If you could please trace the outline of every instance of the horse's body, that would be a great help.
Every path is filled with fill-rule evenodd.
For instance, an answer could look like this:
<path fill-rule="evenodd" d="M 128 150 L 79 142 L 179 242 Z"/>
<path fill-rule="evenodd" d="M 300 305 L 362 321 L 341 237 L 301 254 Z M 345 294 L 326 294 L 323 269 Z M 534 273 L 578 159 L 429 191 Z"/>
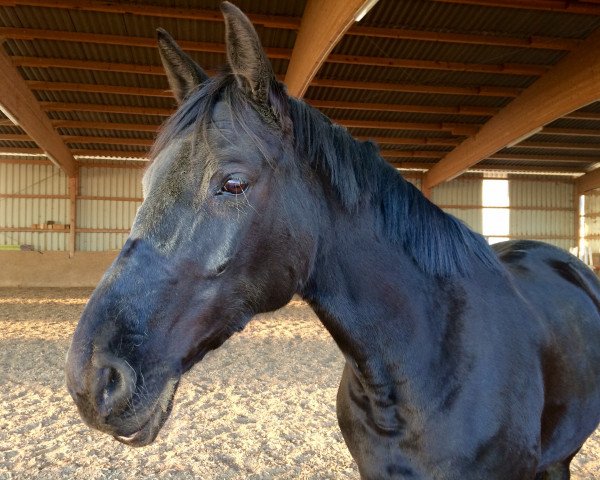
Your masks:
<path fill-rule="evenodd" d="M 551 467 L 562 475 L 568 472 L 568 463 L 599 422 L 600 326 L 597 310 L 599 291 L 593 274 L 567 253 L 537 242 L 508 242 L 497 247 L 511 275 L 499 276 L 482 270 L 466 281 L 423 282 L 423 278 L 409 266 L 379 252 L 362 252 L 371 264 L 379 267 L 386 274 L 351 286 L 360 296 L 348 305 L 349 292 L 340 292 L 338 288 L 318 288 L 318 296 L 332 298 L 328 302 L 316 301 L 315 309 L 330 331 L 349 333 L 356 344 L 346 348 L 350 358 L 368 357 L 364 364 L 347 361 L 338 395 L 338 417 L 341 430 L 364 478 L 526 479 Z M 374 274 L 355 270 L 352 262 L 341 262 L 340 277 L 330 285 L 342 285 L 345 277 L 360 279 Z M 389 264 L 405 267 L 390 271 Z"/>
<path fill-rule="evenodd" d="M 364 479 L 501 479 L 568 478 L 568 463 L 600 421 L 600 285 L 589 269 L 575 258 L 556 248 L 537 242 L 508 242 L 490 250 L 481 237 L 430 203 L 379 156 L 373 144 L 356 142 L 346 132 L 303 103 L 288 97 L 276 80 L 250 23 L 234 6 L 224 4 L 230 72 L 211 79 L 163 32 L 158 35 L 161 54 L 174 94 L 182 105 L 161 134 L 144 181 L 145 198 L 124 248 L 95 291 L 76 330 L 67 361 L 67 385 L 86 422 L 133 446 L 151 443 L 168 417 L 180 376 L 249 321 L 254 314 L 280 308 L 297 292 L 312 306 L 347 358 L 338 396 L 338 420 L 345 439 Z"/>

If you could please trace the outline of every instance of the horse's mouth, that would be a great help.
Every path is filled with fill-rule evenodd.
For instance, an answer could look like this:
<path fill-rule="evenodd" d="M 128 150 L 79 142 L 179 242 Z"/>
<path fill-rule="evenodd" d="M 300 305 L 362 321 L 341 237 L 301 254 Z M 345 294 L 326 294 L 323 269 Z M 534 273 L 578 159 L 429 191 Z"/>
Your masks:
<path fill-rule="evenodd" d="M 125 435 L 112 434 L 116 440 L 129 446 L 137 447 L 141 447 L 149 445 L 154 441 L 171 413 L 173 405 L 173 401 L 178 383 L 178 381 L 169 385 L 160 396 L 153 409 L 147 421 L 135 432 Z"/>

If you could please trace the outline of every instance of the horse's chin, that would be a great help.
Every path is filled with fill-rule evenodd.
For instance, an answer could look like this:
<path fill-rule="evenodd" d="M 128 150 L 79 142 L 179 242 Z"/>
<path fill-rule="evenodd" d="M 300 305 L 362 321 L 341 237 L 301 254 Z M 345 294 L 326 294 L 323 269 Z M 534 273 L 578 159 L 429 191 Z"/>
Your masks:
<path fill-rule="evenodd" d="M 123 435 L 113 434 L 113 437 L 118 441 L 132 447 L 142 447 L 153 443 L 169 416 L 172 410 L 174 397 L 178 385 L 178 381 L 168 386 L 161 394 L 147 420 L 137 431 Z"/>

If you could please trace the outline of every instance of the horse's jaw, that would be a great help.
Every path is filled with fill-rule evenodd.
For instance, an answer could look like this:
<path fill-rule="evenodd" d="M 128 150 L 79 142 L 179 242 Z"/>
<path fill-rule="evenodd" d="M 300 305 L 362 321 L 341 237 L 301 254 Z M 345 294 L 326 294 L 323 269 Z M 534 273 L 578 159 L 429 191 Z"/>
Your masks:
<path fill-rule="evenodd" d="M 179 379 L 172 379 L 167 384 L 155 402 L 149 415 L 146 421 L 140 425 L 136 431 L 122 435 L 113 433 L 113 437 L 118 441 L 132 447 L 142 447 L 153 443 L 162 428 L 170 415 L 173 406 L 175 394 L 179 383 Z"/>

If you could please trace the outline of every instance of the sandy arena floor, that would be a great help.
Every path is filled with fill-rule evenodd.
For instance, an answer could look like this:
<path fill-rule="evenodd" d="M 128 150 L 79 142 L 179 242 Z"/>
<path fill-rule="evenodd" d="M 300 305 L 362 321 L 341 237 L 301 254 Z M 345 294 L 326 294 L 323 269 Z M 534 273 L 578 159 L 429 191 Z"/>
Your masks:
<path fill-rule="evenodd" d="M 358 473 L 338 431 L 335 413 L 335 393 L 344 362 L 335 345 L 309 308 L 296 300 L 278 312 L 256 318 L 242 334 L 236 336 L 194 368 L 185 378 L 178 392 L 172 416 L 153 445 L 140 449 L 132 449 L 84 426 L 64 386 L 63 363 L 69 340 L 91 290 L 40 289 L 32 290 L 0 289 L 0 480 L 22 478 L 60 479 L 65 478 L 87 479 L 194 478 L 205 480 L 244 479 L 358 479 Z M 573 462 L 574 480 L 600 478 L 600 436 L 597 432 Z"/>

